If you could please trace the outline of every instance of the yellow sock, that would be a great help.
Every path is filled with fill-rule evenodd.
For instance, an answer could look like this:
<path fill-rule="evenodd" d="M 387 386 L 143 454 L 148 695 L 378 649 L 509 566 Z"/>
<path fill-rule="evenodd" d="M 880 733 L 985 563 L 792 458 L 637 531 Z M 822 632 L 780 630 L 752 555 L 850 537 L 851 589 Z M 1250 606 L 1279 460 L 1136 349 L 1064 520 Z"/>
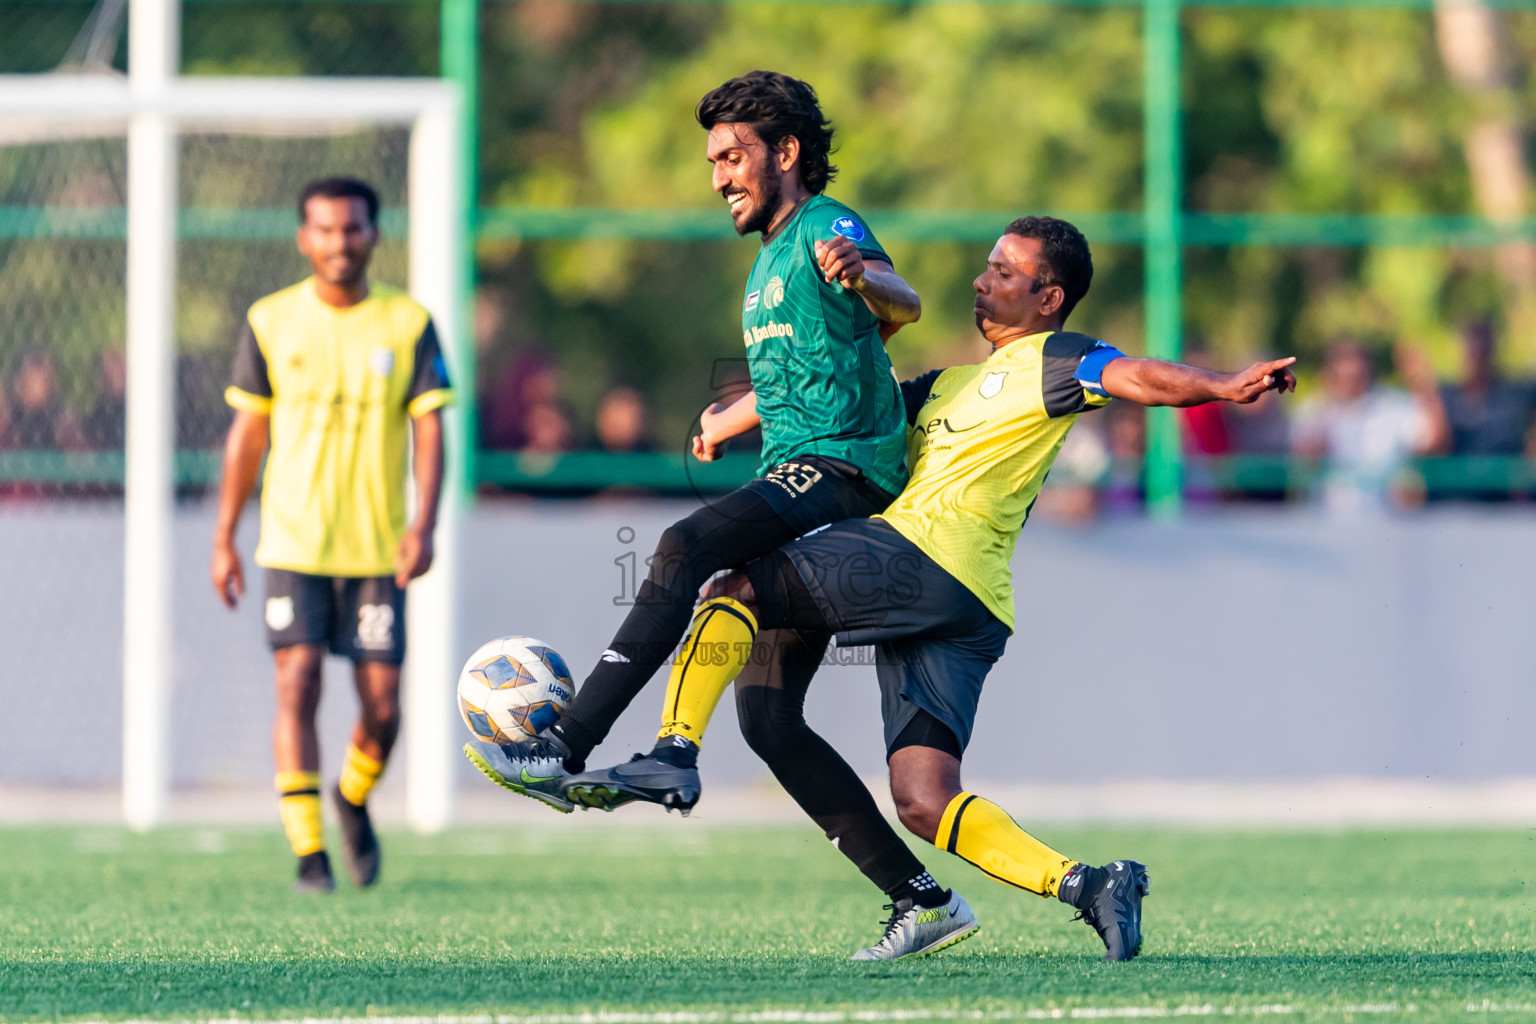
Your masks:
<path fill-rule="evenodd" d="M 756 619 L 744 605 L 728 596 L 705 600 L 696 611 L 690 633 L 684 643 L 680 657 L 671 669 L 658 739 L 679 735 L 700 744 L 713 712 L 725 690 L 748 663 L 757 629 Z"/>
<path fill-rule="evenodd" d="M 971 793 L 962 792 L 951 801 L 942 817 L 935 845 L 961 857 L 996 879 L 1046 897 L 1056 896 L 1060 880 L 1077 862 L 1048 847 L 1026 832 L 1000 807 Z"/>
<path fill-rule="evenodd" d="M 324 849 L 323 829 L 319 788 L 320 778 L 318 772 L 286 771 L 276 773 L 275 786 L 280 796 L 280 815 L 285 831 L 295 855 L 300 857 Z"/>
<path fill-rule="evenodd" d="M 339 781 L 339 787 L 342 797 L 355 806 L 361 806 L 379 780 L 385 768 L 385 763 L 366 754 L 354 744 L 349 743 Z"/>

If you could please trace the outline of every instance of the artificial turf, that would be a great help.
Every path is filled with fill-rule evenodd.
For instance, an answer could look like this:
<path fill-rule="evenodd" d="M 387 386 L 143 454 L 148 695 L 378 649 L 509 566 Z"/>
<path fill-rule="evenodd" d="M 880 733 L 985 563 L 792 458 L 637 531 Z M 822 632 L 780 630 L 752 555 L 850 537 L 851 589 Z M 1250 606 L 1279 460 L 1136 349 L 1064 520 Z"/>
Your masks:
<path fill-rule="evenodd" d="M 1282 1015 L 1289 1019 L 1514 1020 L 1536 1018 L 1536 831 L 1263 833 L 1048 828 L 1041 838 L 1085 861 L 1135 856 L 1151 869 L 1144 954 L 1130 964 L 1105 964 L 1099 939 L 1062 905 L 1001 886 L 944 853 L 923 854 L 941 883 L 961 887 L 983 924 L 979 936 L 929 959 L 891 964 L 849 964 L 848 953 L 879 938 L 882 898 L 810 827 L 731 828 L 678 821 L 662 826 L 569 827 L 558 819 L 545 828 L 461 830 L 434 838 L 386 833 L 384 874 L 376 889 L 302 898 L 289 892 L 293 862 L 276 830 L 177 829 L 141 836 L 106 828 L 0 828 L 0 1021 L 331 1017 L 347 1015 L 614 1014 L 701 1014 L 703 1019 L 854 1020 L 1036 1016 Z"/>

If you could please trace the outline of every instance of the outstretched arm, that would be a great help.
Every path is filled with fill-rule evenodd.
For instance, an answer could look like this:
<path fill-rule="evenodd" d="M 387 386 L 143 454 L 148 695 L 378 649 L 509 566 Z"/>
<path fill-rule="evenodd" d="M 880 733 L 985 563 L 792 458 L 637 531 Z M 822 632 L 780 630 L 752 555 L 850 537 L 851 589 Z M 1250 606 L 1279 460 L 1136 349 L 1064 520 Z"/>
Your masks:
<path fill-rule="evenodd" d="M 694 456 L 700 461 L 713 461 L 723 453 L 726 441 L 757 427 L 761 421 L 756 410 L 757 404 L 755 392 L 750 391 L 729 406 L 716 403 L 711 405 L 701 415 L 701 433 L 693 438 L 692 448 Z"/>
<path fill-rule="evenodd" d="M 828 282 L 836 282 L 861 296 L 872 313 L 882 321 L 896 326 L 917 321 L 921 314 L 920 297 L 894 270 L 888 262 L 864 259 L 851 239 L 838 235 L 828 242 L 815 242 L 815 251 L 821 271 Z"/>
<path fill-rule="evenodd" d="M 1114 359 L 1102 369 L 1101 386 L 1109 395 L 1149 406 L 1190 406 L 1221 400 L 1244 404 L 1250 404 L 1266 391 L 1295 391 L 1296 380 L 1289 368 L 1295 361 L 1295 357 L 1257 363 L 1244 370 L 1229 374 L 1158 360 L 1123 357 Z"/>

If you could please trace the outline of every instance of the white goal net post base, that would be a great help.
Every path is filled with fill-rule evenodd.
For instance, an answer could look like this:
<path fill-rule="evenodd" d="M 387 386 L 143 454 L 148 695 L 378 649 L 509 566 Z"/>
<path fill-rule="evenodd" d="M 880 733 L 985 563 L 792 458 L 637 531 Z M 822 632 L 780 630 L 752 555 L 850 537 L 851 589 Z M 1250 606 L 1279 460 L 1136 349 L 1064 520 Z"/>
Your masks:
<path fill-rule="evenodd" d="M 463 201 L 461 96 L 453 83 L 437 79 L 165 78 L 145 83 L 104 75 L 0 75 L 0 140 L 114 134 L 128 139 L 126 328 L 127 382 L 122 796 L 128 825 L 143 830 L 165 821 L 169 803 L 172 744 L 169 725 L 175 633 L 171 610 L 176 323 L 177 130 L 237 132 L 337 126 L 402 126 L 410 128 L 407 177 L 409 292 L 430 310 L 450 358 L 464 351 Z M 455 632 L 464 446 L 470 442 L 460 417 L 450 412 L 448 459 L 433 570 L 411 586 L 404 702 L 407 815 L 413 828 L 429 833 L 447 826 L 453 814 L 454 725 L 453 692 L 459 649 Z M 457 388 L 472 388 L 474 381 L 459 378 Z"/>

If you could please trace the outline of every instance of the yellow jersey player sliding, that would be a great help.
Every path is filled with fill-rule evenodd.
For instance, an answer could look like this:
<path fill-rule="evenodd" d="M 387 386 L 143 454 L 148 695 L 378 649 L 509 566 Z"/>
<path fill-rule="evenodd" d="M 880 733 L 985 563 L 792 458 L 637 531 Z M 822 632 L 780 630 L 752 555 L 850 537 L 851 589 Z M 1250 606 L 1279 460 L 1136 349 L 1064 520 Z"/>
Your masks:
<path fill-rule="evenodd" d="M 1231 375 L 1152 359 L 1131 358 L 1103 342 L 1061 328 L 1089 287 L 1093 269 L 1088 244 L 1076 227 L 1052 217 L 1024 217 L 1007 226 L 975 282 L 975 323 L 994 351 L 983 363 L 932 371 L 901 386 L 908 419 L 910 482 L 890 506 L 874 518 L 841 521 L 781 547 L 708 585 L 667 692 L 661 735 L 699 740 L 725 687 L 735 676 L 738 716 L 746 739 L 792 796 L 855 865 L 892 899 L 884 937 L 853 959 L 893 959 L 936 952 L 973 934 L 979 925 L 963 897 L 939 886 L 878 811 L 871 795 L 844 760 L 807 726 L 802 711 L 810 680 L 832 635 L 841 646 L 876 645 L 890 783 L 899 818 L 910 831 L 1010 885 L 1070 904 L 1099 933 L 1110 960 L 1129 960 L 1141 947 L 1141 902 L 1149 884 L 1145 867 L 1130 859 L 1095 868 L 1053 850 L 1020 828 L 1002 808 L 962 788 L 960 770 L 985 677 L 1002 652 L 1015 623 L 1010 565 L 1015 543 L 1063 440 L 1078 416 L 1120 398 L 1146 405 L 1186 406 L 1217 400 L 1251 403 L 1268 390 L 1293 391 L 1292 358 L 1263 362 Z M 699 793 L 697 769 L 653 754 L 620 768 L 594 771 L 565 780 L 587 805 L 612 807 L 638 798 L 677 807 L 677 793 Z M 739 641 L 740 623 L 785 639 L 762 665 L 756 658 L 738 675 L 712 648 Z"/>

